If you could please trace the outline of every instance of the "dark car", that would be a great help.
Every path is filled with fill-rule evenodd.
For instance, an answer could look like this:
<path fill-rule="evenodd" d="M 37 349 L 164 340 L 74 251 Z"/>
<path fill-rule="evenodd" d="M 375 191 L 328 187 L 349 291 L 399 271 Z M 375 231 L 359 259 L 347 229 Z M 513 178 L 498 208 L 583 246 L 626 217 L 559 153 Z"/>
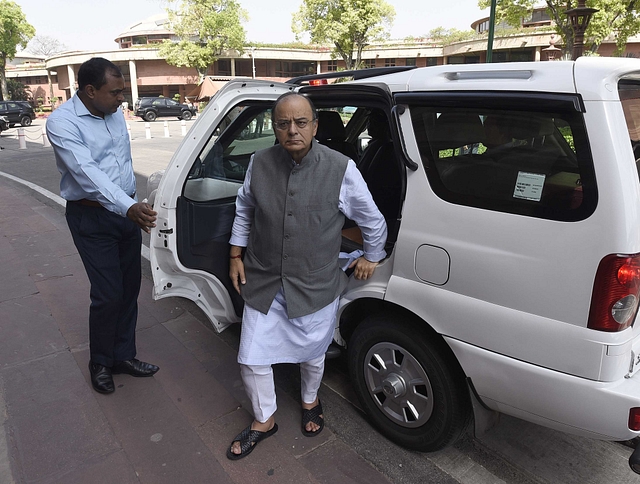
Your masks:
<path fill-rule="evenodd" d="M 196 109 L 193 105 L 182 104 L 168 98 L 158 97 L 141 97 L 135 102 L 134 114 L 142 118 L 147 121 L 153 121 L 158 117 L 176 117 L 180 119 L 189 120 L 196 114 Z"/>
<path fill-rule="evenodd" d="M 0 116 L 4 116 L 8 118 L 10 126 L 18 124 L 25 126 L 29 126 L 36 117 L 32 105 L 25 101 L 0 101 Z"/>

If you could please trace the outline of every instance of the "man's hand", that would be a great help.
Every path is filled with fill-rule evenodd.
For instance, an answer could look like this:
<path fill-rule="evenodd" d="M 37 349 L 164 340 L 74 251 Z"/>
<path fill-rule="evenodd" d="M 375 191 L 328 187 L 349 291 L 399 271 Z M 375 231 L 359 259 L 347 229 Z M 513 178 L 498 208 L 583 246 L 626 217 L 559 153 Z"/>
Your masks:
<path fill-rule="evenodd" d="M 353 268 L 355 265 L 354 277 L 359 280 L 365 280 L 369 278 L 373 275 L 374 271 L 378 264 L 378 262 L 371 262 L 363 257 L 360 257 L 349 265 L 349 268 Z"/>
<path fill-rule="evenodd" d="M 150 229 L 156 226 L 155 222 L 157 214 L 149 204 L 140 202 L 132 205 L 128 210 L 126 216 L 147 233 L 150 233 Z"/>
<path fill-rule="evenodd" d="M 230 258 L 230 265 L 229 274 L 233 285 L 236 290 L 239 294 L 241 293 L 240 284 L 245 285 L 246 281 L 243 262 L 241 258 Z"/>

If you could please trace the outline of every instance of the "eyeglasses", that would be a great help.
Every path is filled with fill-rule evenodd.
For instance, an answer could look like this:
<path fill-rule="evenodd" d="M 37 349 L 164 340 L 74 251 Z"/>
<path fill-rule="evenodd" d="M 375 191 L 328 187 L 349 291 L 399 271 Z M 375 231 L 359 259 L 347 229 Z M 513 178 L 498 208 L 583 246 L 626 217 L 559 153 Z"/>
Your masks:
<path fill-rule="evenodd" d="M 276 129 L 283 131 L 288 130 L 291 125 L 292 121 L 286 121 L 274 121 L 273 124 Z M 315 118 L 311 120 L 305 118 L 297 119 L 293 121 L 298 128 L 302 129 L 306 127 L 309 123 L 315 121 Z"/>

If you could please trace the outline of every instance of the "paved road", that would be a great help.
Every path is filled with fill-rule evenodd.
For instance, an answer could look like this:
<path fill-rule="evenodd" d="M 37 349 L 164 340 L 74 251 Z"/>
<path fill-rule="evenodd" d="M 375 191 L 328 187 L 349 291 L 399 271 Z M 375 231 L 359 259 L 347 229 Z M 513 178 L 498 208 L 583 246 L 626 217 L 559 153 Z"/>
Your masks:
<path fill-rule="evenodd" d="M 303 442 L 291 428 L 277 435 L 275 444 L 253 454 L 248 466 L 230 466 L 221 452 L 240 424 L 249 417 L 241 407 L 247 403 L 240 386 L 234 359 L 239 333 L 236 325 L 218 336 L 196 305 L 177 299 L 151 302 L 150 268 L 147 263 L 140 302 L 144 315 L 138 338 L 142 349 L 164 368 L 151 383 L 125 380 L 116 392 L 115 401 L 93 393 L 86 384 L 86 350 L 84 314 L 87 286 L 63 220 L 63 209 L 48 192 L 57 193 L 59 180 L 51 149 L 42 146 L 41 120 L 26 129 L 27 150 L 19 150 L 15 130 L 1 133 L 0 148 L 0 202 L 6 207 L 0 219 L 0 260 L 11 270 L 20 271 L 7 260 L 23 259 L 35 291 L 15 297 L 16 281 L 0 281 L 0 423 L 6 431 L 0 434 L 0 482 L 112 482 L 116 480 L 77 480 L 91 469 L 123 460 L 123 482 L 257 482 L 271 478 L 273 482 L 368 482 L 417 483 L 421 482 L 500 483 L 639 483 L 640 479 L 626 466 L 631 449 L 620 444 L 576 438 L 502 415 L 499 424 L 478 439 L 468 435 L 452 448 L 433 454 L 419 454 L 396 447 L 371 429 L 357 408 L 342 359 L 329 362 L 321 393 L 327 416 L 327 435 L 316 442 Z M 165 138 L 163 120 L 150 123 L 152 139 L 146 139 L 144 122 L 131 119 L 132 147 L 140 197 L 146 196 L 146 176 L 166 166 L 182 137 L 180 121 L 168 120 L 169 138 Z M 61 403 L 62 418 L 52 419 L 60 426 L 35 424 L 48 416 L 30 402 L 50 398 L 53 391 L 23 371 L 39 365 L 53 354 L 73 389 L 72 411 L 91 422 L 76 422 Z M 17 322 L 24 318 L 23 310 L 15 304 L 25 298 L 42 298 L 43 313 L 49 311 L 62 339 L 43 338 L 36 326 L 34 341 L 47 347 L 39 352 L 24 343 Z M 292 365 L 282 365 L 276 374 L 283 392 L 278 418 L 282 428 L 295 427 L 298 378 Z M 150 401 L 159 408 L 150 415 L 122 416 L 129 398 L 141 405 Z M 91 434 L 87 447 L 108 441 L 106 453 L 89 449 L 79 453 L 74 444 L 90 430 L 101 432 L 102 439 Z M 66 436 L 73 443 L 52 448 L 42 434 Z M 164 426 L 184 440 L 167 442 L 162 433 L 150 431 Z M 23 224 L 17 214 L 22 211 L 36 214 Z M 160 458 L 153 449 L 159 442 L 165 442 Z M 22 386 L 31 381 L 35 389 L 31 393 Z M 24 274 L 14 276 L 30 288 Z M 22 201 L 17 208 L 7 201 L 16 198 Z M 143 443 L 135 432 L 142 432 L 149 437 Z M 11 177 L 33 183 L 30 188 Z M 194 455 L 207 455 L 204 464 Z M 211 479 L 201 480 L 210 471 Z M 60 266 L 61 256 L 68 264 Z M 5 326 L 5 317 L 13 323 Z"/>

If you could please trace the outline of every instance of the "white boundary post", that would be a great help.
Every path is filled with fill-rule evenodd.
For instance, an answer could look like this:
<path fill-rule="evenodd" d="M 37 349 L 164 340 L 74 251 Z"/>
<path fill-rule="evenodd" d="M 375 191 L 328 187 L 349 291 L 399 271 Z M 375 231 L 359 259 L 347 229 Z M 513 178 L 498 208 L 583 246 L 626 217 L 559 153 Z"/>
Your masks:
<path fill-rule="evenodd" d="M 146 139 L 151 139 L 151 135 L 150 124 L 149 122 L 146 122 L 145 125 Z"/>
<path fill-rule="evenodd" d="M 45 125 L 43 125 L 42 130 L 42 137 L 43 147 L 49 147 L 51 146 L 46 133 L 46 129 Z"/>
<path fill-rule="evenodd" d="M 165 120 L 164 123 L 164 136 L 165 138 L 169 138 L 170 136 L 168 124 L 168 121 Z"/>
<path fill-rule="evenodd" d="M 27 149 L 25 136 L 24 129 L 25 128 L 18 128 L 19 149 Z"/>
<path fill-rule="evenodd" d="M 181 133 L 183 137 L 186 135 L 186 122 L 183 118 L 183 120 L 181 120 Z"/>

